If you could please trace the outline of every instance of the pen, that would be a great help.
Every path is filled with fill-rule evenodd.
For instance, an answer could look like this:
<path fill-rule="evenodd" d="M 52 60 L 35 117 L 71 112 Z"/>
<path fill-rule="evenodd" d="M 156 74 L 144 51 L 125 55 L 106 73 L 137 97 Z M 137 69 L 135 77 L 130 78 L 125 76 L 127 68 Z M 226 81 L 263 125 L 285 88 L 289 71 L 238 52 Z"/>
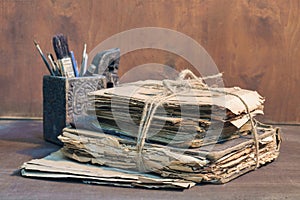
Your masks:
<path fill-rule="evenodd" d="M 72 64 L 74 72 L 75 77 L 78 77 L 78 73 L 77 64 L 74 54 L 74 52 L 72 51 L 70 51 L 71 61 L 72 59 Z"/>
<path fill-rule="evenodd" d="M 44 62 L 48 70 L 52 76 L 56 76 L 55 75 L 50 66 L 50 65 L 47 60 L 40 47 L 38 43 L 34 40 L 34 43 L 36 47 Z"/>
<path fill-rule="evenodd" d="M 79 76 L 83 76 L 85 74 L 86 70 L 87 56 L 86 52 L 86 48 L 87 46 L 85 42 L 82 56 L 82 60 L 80 70 Z"/>

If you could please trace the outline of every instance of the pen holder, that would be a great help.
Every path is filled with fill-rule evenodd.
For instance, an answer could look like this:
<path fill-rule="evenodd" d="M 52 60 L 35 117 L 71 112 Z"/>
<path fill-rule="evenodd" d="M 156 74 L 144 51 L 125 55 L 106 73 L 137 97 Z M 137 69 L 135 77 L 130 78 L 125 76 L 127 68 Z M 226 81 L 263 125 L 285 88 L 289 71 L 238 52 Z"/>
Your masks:
<path fill-rule="evenodd" d="M 86 95 L 90 92 L 105 88 L 106 88 L 106 80 L 105 76 L 98 76 L 82 77 L 70 78 L 50 76 L 43 76 L 43 125 L 44 139 L 50 142 L 61 145 L 63 144 L 56 137 L 61 134 L 63 129 L 68 125 L 76 126 L 76 120 L 81 118 L 86 119 L 81 116 L 87 116 L 87 108 L 89 103 Z M 82 119 L 80 123 L 84 123 Z"/>

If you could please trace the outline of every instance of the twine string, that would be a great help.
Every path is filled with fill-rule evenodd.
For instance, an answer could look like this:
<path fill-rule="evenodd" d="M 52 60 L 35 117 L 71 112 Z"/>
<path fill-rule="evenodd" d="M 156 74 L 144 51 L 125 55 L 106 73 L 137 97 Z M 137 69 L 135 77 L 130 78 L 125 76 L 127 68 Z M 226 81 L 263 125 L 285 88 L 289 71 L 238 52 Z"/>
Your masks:
<path fill-rule="evenodd" d="M 147 169 L 144 163 L 144 159 L 142 154 L 148 132 L 152 122 L 157 109 L 168 99 L 180 94 L 187 92 L 192 88 L 202 90 L 207 90 L 212 92 L 221 93 L 226 95 L 230 95 L 238 98 L 242 102 L 246 109 L 246 113 L 249 118 L 251 126 L 251 131 L 255 145 L 256 164 L 256 168 L 260 167 L 259 166 L 259 145 L 257 129 L 247 104 L 239 95 L 233 93 L 211 88 L 203 82 L 204 79 L 215 78 L 222 76 L 222 74 L 219 74 L 207 77 L 201 78 L 196 76 L 192 71 L 188 70 L 183 70 L 179 75 L 177 81 L 165 80 L 163 82 L 164 89 L 163 92 L 153 97 L 148 99 L 145 103 L 142 114 L 137 137 L 136 149 L 137 153 L 136 163 L 138 171 L 146 171 Z M 188 76 L 195 80 L 200 84 L 196 85 L 196 84 L 191 85 L 189 80 L 186 80 Z"/>

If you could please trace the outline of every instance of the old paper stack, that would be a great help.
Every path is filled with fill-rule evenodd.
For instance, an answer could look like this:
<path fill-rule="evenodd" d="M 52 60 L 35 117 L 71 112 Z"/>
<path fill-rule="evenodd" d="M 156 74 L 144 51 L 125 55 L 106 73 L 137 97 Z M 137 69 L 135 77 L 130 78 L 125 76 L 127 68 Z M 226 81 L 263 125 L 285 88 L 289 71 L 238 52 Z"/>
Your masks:
<path fill-rule="evenodd" d="M 192 75 L 193 79 L 187 79 L 156 81 L 151 80 L 125 84 L 115 88 L 96 91 L 89 94 L 89 115 L 95 115 L 100 123 L 94 124 L 95 128 L 101 127 L 101 131 L 70 128 L 65 128 L 59 138 L 64 144 L 61 151 L 40 160 L 35 160 L 25 163 L 22 168 L 22 175 L 33 177 L 69 177 L 78 178 L 91 183 L 146 187 L 153 188 L 189 188 L 200 182 L 217 183 L 225 183 L 245 173 L 272 161 L 278 157 L 281 140 L 279 130 L 254 120 L 253 116 L 263 113 L 263 106 L 264 100 L 257 92 L 235 88 L 210 88 Z"/>
<path fill-rule="evenodd" d="M 143 160 L 145 169 L 146 168 L 162 176 L 155 175 L 152 173 L 143 173 L 127 169 L 136 169 L 136 153 L 134 149 L 134 145 L 130 145 L 131 142 L 115 136 L 85 130 L 65 129 L 63 135 L 59 138 L 67 145 L 62 149 L 42 159 L 35 159 L 23 164 L 21 172 L 23 176 L 28 177 L 51 178 L 69 178 L 78 179 L 86 183 L 131 187 L 160 188 L 187 189 L 200 182 L 223 183 L 227 182 L 249 171 L 255 169 L 256 165 L 254 146 L 254 142 L 250 136 L 243 137 L 219 144 L 215 145 L 212 149 L 209 145 L 205 148 L 201 149 L 190 149 L 183 152 L 179 149 L 157 145 L 145 145 Z M 260 149 L 259 164 L 260 166 L 273 160 L 278 157 L 280 145 L 280 136 L 278 130 L 267 126 L 258 128 L 260 137 L 259 142 Z"/>
<path fill-rule="evenodd" d="M 137 152 L 133 141 L 106 134 L 83 130 L 69 129 L 65 129 L 60 139 L 65 145 L 62 150 L 65 156 L 81 162 L 90 162 L 96 164 L 137 171 L 154 172 L 164 177 L 174 178 L 178 178 L 195 182 L 225 183 L 251 170 L 255 169 L 256 165 L 255 146 L 253 139 L 250 135 L 240 137 L 223 143 L 207 145 L 201 148 L 185 149 L 175 148 L 168 146 L 146 143 L 143 149 L 141 159 Z M 280 136 L 277 129 L 261 125 L 258 127 L 259 141 L 259 166 L 272 161 L 278 156 L 279 150 Z"/>
<path fill-rule="evenodd" d="M 147 141 L 157 143 L 166 144 L 179 147 L 198 147 L 202 146 L 204 142 L 208 143 L 232 138 L 249 132 L 251 128 L 248 123 L 249 119 L 246 109 L 241 100 L 234 96 L 225 93 L 230 93 L 236 95 L 243 99 L 248 106 L 251 115 L 262 114 L 263 105 L 264 99 L 255 91 L 244 90 L 239 88 L 219 88 L 212 91 L 204 89 L 200 89 L 192 87 L 179 92 L 174 95 L 164 95 L 165 89 L 164 82 L 160 81 L 142 81 L 133 83 L 121 85 L 120 87 L 103 90 L 99 90 L 90 94 L 90 102 L 94 102 L 94 107 L 90 107 L 90 112 L 96 114 L 103 130 L 107 132 L 111 131 L 121 135 L 136 138 L 138 134 L 144 109 L 148 102 L 153 102 L 154 106 L 160 104 L 154 112 L 147 135 Z M 189 84 L 197 86 L 197 82 L 190 80 Z M 158 102 L 152 101 L 158 96 Z"/>
<path fill-rule="evenodd" d="M 69 159 L 63 155 L 61 151 L 57 151 L 42 159 L 35 159 L 30 161 L 23 164 L 21 171 L 22 176 L 29 177 L 64 179 L 69 178 L 83 181 L 84 183 L 128 187 L 162 188 L 185 189 L 192 187 L 196 184 L 191 181 L 187 181 L 179 179 L 170 179 L 151 174 L 148 174 L 125 170 L 109 167 L 99 166 L 87 164 L 80 163 Z"/>

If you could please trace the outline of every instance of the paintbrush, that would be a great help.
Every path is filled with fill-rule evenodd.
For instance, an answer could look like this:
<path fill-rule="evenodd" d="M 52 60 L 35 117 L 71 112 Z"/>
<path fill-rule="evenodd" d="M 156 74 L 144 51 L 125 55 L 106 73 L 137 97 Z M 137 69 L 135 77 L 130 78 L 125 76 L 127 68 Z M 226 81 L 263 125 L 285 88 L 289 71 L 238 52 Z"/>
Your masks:
<path fill-rule="evenodd" d="M 61 76 L 60 71 L 60 70 L 56 64 L 54 60 L 54 58 L 52 54 L 50 53 L 48 53 L 47 56 L 49 60 L 53 70 L 53 72 L 56 74 L 54 75 Z"/>
<path fill-rule="evenodd" d="M 40 47 L 38 43 L 34 40 L 34 43 L 36 47 L 44 62 L 48 70 L 52 76 L 55 76 L 55 74 L 51 68 L 50 65 L 47 60 Z"/>
<path fill-rule="evenodd" d="M 58 62 L 58 64 L 61 68 L 64 76 L 68 78 L 73 77 L 75 77 L 72 61 L 70 55 L 68 44 L 67 37 L 62 34 L 58 34 L 53 37 L 53 46 Z"/>

